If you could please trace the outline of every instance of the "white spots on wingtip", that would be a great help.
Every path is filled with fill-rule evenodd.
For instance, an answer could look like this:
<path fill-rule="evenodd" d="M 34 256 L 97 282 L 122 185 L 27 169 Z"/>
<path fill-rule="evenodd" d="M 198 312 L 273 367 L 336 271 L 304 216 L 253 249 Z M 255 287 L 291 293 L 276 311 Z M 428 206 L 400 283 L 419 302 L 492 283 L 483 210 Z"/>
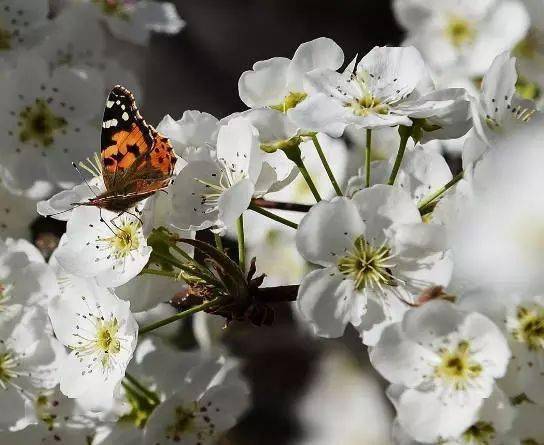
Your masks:
<path fill-rule="evenodd" d="M 108 128 L 117 126 L 118 122 L 117 119 L 110 119 L 112 120 L 105 121 L 103 124 L 103 128 Z"/>
<path fill-rule="evenodd" d="M 114 103 L 113 101 L 107 101 L 106 104 L 106 106 L 108 109 L 113 107 Z"/>
<path fill-rule="evenodd" d="M 122 115 L 122 119 L 125 121 L 128 121 L 129 119 L 129 114 L 125 111 Z"/>

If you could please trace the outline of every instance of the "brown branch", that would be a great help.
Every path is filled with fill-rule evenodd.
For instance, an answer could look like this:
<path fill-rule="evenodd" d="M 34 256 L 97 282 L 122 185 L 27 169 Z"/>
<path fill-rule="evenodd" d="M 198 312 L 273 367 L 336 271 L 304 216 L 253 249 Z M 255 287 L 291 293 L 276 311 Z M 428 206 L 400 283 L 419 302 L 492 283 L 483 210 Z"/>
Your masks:
<path fill-rule="evenodd" d="M 298 285 L 285 285 L 287 286 L 267 287 L 263 288 L 259 288 L 257 296 L 259 302 L 265 303 L 272 303 L 287 302 L 296 301 L 299 287 Z"/>
<path fill-rule="evenodd" d="M 308 212 L 312 206 L 303 204 L 272 201 L 261 198 L 257 198 L 252 200 L 253 203 L 258 206 L 264 208 L 283 210 L 293 211 L 300 212 Z"/>

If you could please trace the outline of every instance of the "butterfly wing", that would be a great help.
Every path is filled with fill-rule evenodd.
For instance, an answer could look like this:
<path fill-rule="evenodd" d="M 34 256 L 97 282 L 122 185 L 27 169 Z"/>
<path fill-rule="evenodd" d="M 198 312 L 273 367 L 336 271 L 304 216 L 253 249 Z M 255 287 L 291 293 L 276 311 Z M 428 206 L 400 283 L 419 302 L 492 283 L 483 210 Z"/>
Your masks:
<path fill-rule="evenodd" d="M 149 196 L 152 192 L 167 186 L 173 173 L 176 158 L 169 140 L 163 137 L 151 126 L 147 124 L 138 111 L 133 94 L 123 87 L 117 85 L 110 93 L 107 100 L 103 119 L 101 143 L 101 155 L 104 181 L 107 191 L 110 195 L 136 195 Z"/>

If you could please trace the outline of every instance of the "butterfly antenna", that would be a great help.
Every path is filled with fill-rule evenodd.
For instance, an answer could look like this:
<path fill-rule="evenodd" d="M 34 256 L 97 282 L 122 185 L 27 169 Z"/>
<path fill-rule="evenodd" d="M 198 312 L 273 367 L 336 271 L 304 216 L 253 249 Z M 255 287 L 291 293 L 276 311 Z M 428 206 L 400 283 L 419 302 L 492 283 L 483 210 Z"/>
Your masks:
<path fill-rule="evenodd" d="M 87 180 L 78 167 L 75 162 L 72 162 L 72 165 L 79 175 L 83 181 L 84 182 L 95 197 L 99 197 L 98 196 L 95 191 L 90 185 Z"/>

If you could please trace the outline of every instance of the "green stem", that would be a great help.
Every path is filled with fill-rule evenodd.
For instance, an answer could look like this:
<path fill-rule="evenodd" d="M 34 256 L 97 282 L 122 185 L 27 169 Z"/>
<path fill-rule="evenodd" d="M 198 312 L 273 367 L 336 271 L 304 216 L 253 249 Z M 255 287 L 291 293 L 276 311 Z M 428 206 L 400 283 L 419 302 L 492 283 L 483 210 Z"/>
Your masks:
<path fill-rule="evenodd" d="M 177 280 L 177 279 L 179 275 L 175 273 L 167 271 L 160 270 L 154 269 L 145 268 L 139 273 L 144 274 L 146 274 L 162 276 L 173 278 Z"/>
<path fill-rule="evenodd" d="M 224 252 L 224 249 L 222 240 L 221 236 L 215 233 L 214 232 L 214 236 L 215 244 L 217 248 L 220 252 Z"/>
<path fill-rule="evenodd" d="M 366 171 L 365 180 L 365 185 L 367 188 L 370 187 L 371 179 L 371 150 L 372 130 L 367 128 L 366 133 L 366 139 L 365 162 L 365 173 Z"/>
<path fill-rule="evenodd" d="M 317 202 L 321 201 L 321 198 L 319 193 L 314 183 L 305 166 L 302 161 L 301 159 L 300 161 L 297 165 L 300 171 L 311 191 L 314 197 Z"/>
<path fill-rule="evenodd" d="M 126 380 L 131 384 L 151 401 L 155 404 L 157 405 L 161 402 L 160 401 L 159 397 L 152 391 L 148 389 L 142 384 L 134 377 L 127 372 L 125 375 Z"/>
<path fill-rule="evenodd" d="M 423 215 L 429 212 L 432 208 L 436 200 L 441 197 L 444 193 L 452 187 L 463 178 L 464 171 L 462 171 L 454 176 L 449 182 L 421 201 L 420 202 L 418 207 L 421 214 Z"/>
<path fill-rule="evenodd" d="M 207 302 L 182 312 L 180 312 L 172 316 L 162 320 L 156 322 L 139 329 L 139 336 L 146 334 L 154 330 L 162 327 L 171 323 L 188 317 L 189 316 L 209 308 L 217 304 L 220 298 L 215 299 Z"/>
<path fill-rule="evenodd" d="M 399 133 L 401 138 L 399 147 L 393 168 L 390 176 L 388 182 L 389 185 L 394 185 L 395 180 L 401 165 L 406 147 L 409 137 L 411 136 L 412 128 L 404 126 L 399 126 Z"/>
<path fill-rule="evenodd" d="M 253 203 L 251 203 L 249 207 L 249 209 L 267 217 L 275 221 L 283 224 L 289 227 L 296 229 L 299 228 L 297 224 L 282 217 L 262 208 Z"/>
<path fill-rule="evenodd" d="M 324 153 L 316 135 L 312 135 L 312 140 L 318 154 L 328 176 L 335 191 L 338 196 L 343 196 L 342 192 L 331 169 Z"/>
<path fill-rule="evenodd" d="M 240 269 L 245 273 L 245 263 L 246 257 L 245 244 L 244 227 L 243 218 L 243 214 L 238 218 L 236 227 L 237 229 L 238 246 L 239 262 Z"/>

